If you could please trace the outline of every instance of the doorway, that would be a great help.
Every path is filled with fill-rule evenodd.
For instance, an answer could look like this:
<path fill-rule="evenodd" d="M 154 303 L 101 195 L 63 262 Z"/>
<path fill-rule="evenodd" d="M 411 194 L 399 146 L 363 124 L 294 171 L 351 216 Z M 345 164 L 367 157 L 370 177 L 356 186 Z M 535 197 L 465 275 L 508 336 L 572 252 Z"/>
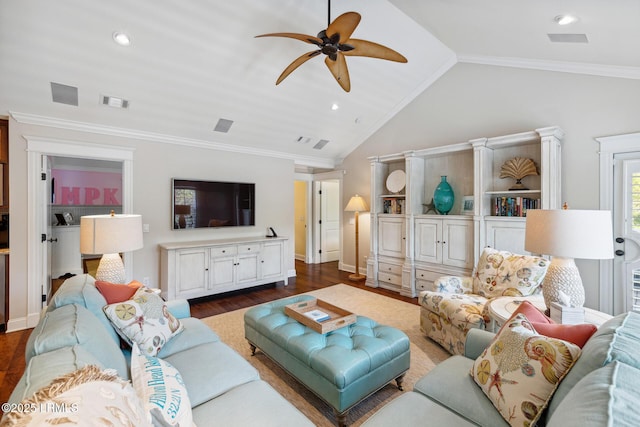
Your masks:
<path fill-rule="evenodd" d="M 596 138 L 600 145 L 600 208 L 612 211 L 615 256 L 613 260 L 600 261 L 600 310 L 614 315 L 623 312 L 640 309 L 640 133 Z"/>

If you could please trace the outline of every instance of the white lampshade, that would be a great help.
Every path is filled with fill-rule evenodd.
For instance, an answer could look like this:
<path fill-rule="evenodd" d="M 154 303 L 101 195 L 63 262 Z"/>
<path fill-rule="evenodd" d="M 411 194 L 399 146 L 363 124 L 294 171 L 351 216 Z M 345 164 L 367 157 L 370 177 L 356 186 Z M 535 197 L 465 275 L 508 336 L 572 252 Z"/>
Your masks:
<path fill-rule="evenodd" d="M 531 253 L 555 256 L 555 257 L 585 259 L 610 259 L 614 257 L 612 226 L 611 212 L 602 210 L 573 210 L 569 209 L 555 210 L 536 210 L 528 210 L 526 220 L 525 249 Z"/>
<path fill-rule="evenodd" d="M 124 283 L 125 277 L 124 266 L 119 253 L 136 250 L 143 247 L 142 219 L 140 215 L 100 215 L 82 216 L 80 222 L 80 252 L 84 254 L 103 254 L 96 275 L 96 279 L 117 283 Z"/>
<path fill-rule="evenodd" d="M 351 198 L 347 205 L 345 209 L 345 211 L 350 212 L 360 212 L 367 211 L 368 209 L 367 205 L 364 199 L 360 196 L 356 194 L 355 196 L 351 197 Z"/>

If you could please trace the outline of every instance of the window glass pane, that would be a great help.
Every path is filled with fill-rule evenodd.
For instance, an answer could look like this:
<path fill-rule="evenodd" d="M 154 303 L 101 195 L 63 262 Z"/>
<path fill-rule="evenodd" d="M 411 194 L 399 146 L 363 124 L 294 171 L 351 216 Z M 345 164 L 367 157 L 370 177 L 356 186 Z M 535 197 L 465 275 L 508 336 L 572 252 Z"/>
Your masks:
<path fill-rule="evenodd" d="M 640 232 L 640 173 L 633 173 L 632 177 L 631 194 L 631 206 L 632 212 L 631 212 L 633 220 L 632 227 L 633 232 Z"/>

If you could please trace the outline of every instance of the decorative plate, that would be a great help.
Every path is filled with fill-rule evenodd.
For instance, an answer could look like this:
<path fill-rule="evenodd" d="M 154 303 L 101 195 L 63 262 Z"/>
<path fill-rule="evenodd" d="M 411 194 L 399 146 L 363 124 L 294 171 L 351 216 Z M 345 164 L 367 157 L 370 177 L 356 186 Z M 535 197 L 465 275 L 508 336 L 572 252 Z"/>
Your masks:
<path fill-rule="evenodd" d="M 405 186 L 406 181 L 405 178 L 405 172 L 402 170 L 396 170 L 391 172 L 388 177 L 386 181 L 386 186 L 389 191 L 393 193 L 397 193 L 401 191 Z"/>

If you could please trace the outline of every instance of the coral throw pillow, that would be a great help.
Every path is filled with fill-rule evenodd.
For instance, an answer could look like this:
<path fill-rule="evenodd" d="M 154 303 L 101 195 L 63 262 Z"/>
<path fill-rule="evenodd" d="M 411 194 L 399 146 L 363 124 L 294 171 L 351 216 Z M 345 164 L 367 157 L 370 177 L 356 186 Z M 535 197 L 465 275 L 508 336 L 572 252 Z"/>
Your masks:
<path fill-rule="evenodd" d="M 520 305 L 514 312 L 509 320 L 504 324 L 507 324 L 519 314 L 525 315 L 535 330 L 542 335 L 567 341 L 577 345 L 582 348 L 590 337 L 597 331 L 597 326 L 590 324 L 558 324 L 545 315 L 532 304 L 528 301 L 523 301 Z"/>
<path fill-rule="evenodd" d="M 475 381 L 508 423 L 512 426 L 535 425 L 559 384 L 580 356 L 581 350 L 578 346 L 568 342 L 538 334 L 524 315 L 518 314 L 501 329 L 491 343 L 475 361 L 471 373 Z"/>
<path fill-rule="evenodd" d="M 116 284 L 105 281 L 96 281 L 95 284 L 96 287 L 104 297 L 108 304 L 111 304 L 125 301 L 130 299 L 143 284 L 135 280 L 127 284 Z"/>

